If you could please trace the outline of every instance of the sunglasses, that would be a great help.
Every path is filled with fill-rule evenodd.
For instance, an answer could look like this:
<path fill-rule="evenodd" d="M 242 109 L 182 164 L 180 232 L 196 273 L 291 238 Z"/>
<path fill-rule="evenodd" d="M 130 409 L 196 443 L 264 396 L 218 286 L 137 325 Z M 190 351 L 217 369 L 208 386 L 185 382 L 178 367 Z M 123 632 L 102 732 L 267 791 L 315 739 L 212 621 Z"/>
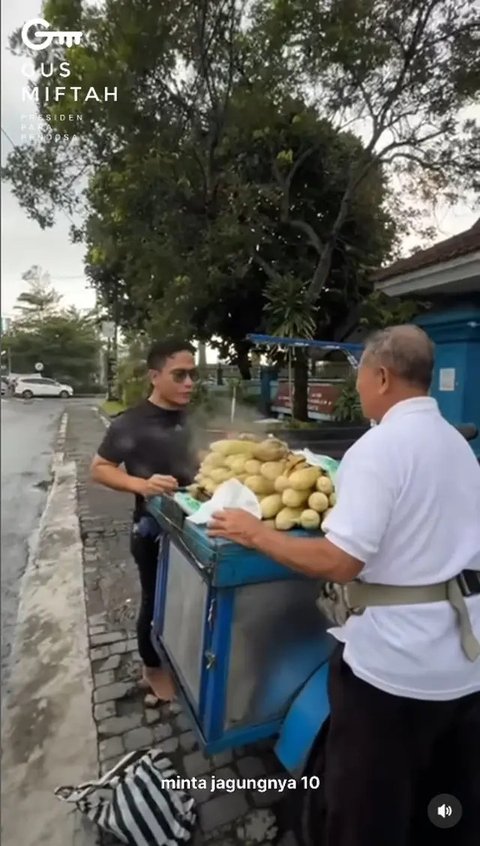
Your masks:
<path fill-rule="evenodd" d="M 171 375 L 174 382 L 179 384 L 185 382 L 188 378 L 193 382 L 197 382 L 199 379 L 199 374 L 197 369 L 177 369 L 171 371 Z"/>

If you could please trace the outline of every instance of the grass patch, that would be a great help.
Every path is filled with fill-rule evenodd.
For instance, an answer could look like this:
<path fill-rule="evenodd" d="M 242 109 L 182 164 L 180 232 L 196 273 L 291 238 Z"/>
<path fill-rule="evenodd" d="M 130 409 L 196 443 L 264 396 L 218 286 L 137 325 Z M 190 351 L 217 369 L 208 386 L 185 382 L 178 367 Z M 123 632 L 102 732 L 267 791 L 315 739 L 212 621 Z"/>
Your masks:
<path fill-rule="evenodd" d="M 121 412 L 125 411 L 126 407 L 124 404 L 118 401 L 110 401 L 106 400 L 100 407 L 100 411 L 107 416 L 114 416 L 121 413 Z"/>

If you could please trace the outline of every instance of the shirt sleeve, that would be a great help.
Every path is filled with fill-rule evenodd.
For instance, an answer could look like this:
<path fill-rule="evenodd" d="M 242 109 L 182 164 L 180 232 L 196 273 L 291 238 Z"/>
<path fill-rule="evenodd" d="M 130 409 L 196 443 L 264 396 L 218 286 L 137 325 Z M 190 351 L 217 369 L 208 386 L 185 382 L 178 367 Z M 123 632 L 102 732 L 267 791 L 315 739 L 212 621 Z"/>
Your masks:
<path fill-rule="evenodd" d="M 377 554 L 394 510 L 395 497 L 394 468 L 381 451 L 373 448 L 372 444 L 362 445 L 358 442 L 345 456 L 339 469 L 336 489 L 337 503 L 324 522 L 324 529 L 327 539 L 336 546 L 366 565 Z"/>
<path fill-rule="evenodd" d="M 125 428 L 123 420 L 120 417 L 111 423 L 96 453 L 106 461 L 119 465 L 125 463 L 128 458 L 132 446 L 128 433 Z"/>

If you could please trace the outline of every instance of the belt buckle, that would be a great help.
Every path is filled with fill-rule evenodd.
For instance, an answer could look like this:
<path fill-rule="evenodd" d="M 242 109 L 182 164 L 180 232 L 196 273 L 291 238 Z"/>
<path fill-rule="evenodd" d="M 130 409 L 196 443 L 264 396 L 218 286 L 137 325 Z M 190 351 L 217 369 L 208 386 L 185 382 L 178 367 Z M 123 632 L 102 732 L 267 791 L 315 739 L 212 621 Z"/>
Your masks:
<path fill-rule="evenodd" d="M 456 578 L 456 580 L 464 597 L 475 595 L 480 593 L 480 571 L 468 570 L 464 570 Z"/>
<path fill-rule="evenodd" d="M 342 591 L 344 601 L 351 615 L 360 616 L 362 615 L 365 609 L 364 607 L 356 606 L 352 605 L 350 601 L 349 595 L 348 584 L 340 585 L 341 593 Z"/>

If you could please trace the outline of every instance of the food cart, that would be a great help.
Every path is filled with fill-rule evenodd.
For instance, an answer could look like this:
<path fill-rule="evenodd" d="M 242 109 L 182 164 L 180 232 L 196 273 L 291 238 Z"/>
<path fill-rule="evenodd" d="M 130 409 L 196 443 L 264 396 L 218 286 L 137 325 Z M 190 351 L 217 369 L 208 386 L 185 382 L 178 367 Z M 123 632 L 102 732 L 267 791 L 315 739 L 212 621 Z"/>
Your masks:
<path fill-rule="evenodd" d="M 301 576 L 258 553 L 231 543 L 209 539 L 204 529 L 190 522 L 176 501 L 170 497 L 157 497 L 150 501 L 149 510 L 162 531 L 162 537 L 152 637 L 154 645 L 162 659 L 170 665 L 178 686 L 180 698 L 206 755 L 269 738 L 277 738 L 275 752 L 280 762 L 296 779 L 316 774 L 322 764 L 318 738 L 328 716 L 327 682 L 327 662 L 335 641 L 326 633 L 327 623 L 315 606 L 320 583 Z M 319 791 L 303 789 L 298 792 L 303 799 L 300 816 L 305 828 L 304 842 L 309 843 L 310 816 Z"/>

